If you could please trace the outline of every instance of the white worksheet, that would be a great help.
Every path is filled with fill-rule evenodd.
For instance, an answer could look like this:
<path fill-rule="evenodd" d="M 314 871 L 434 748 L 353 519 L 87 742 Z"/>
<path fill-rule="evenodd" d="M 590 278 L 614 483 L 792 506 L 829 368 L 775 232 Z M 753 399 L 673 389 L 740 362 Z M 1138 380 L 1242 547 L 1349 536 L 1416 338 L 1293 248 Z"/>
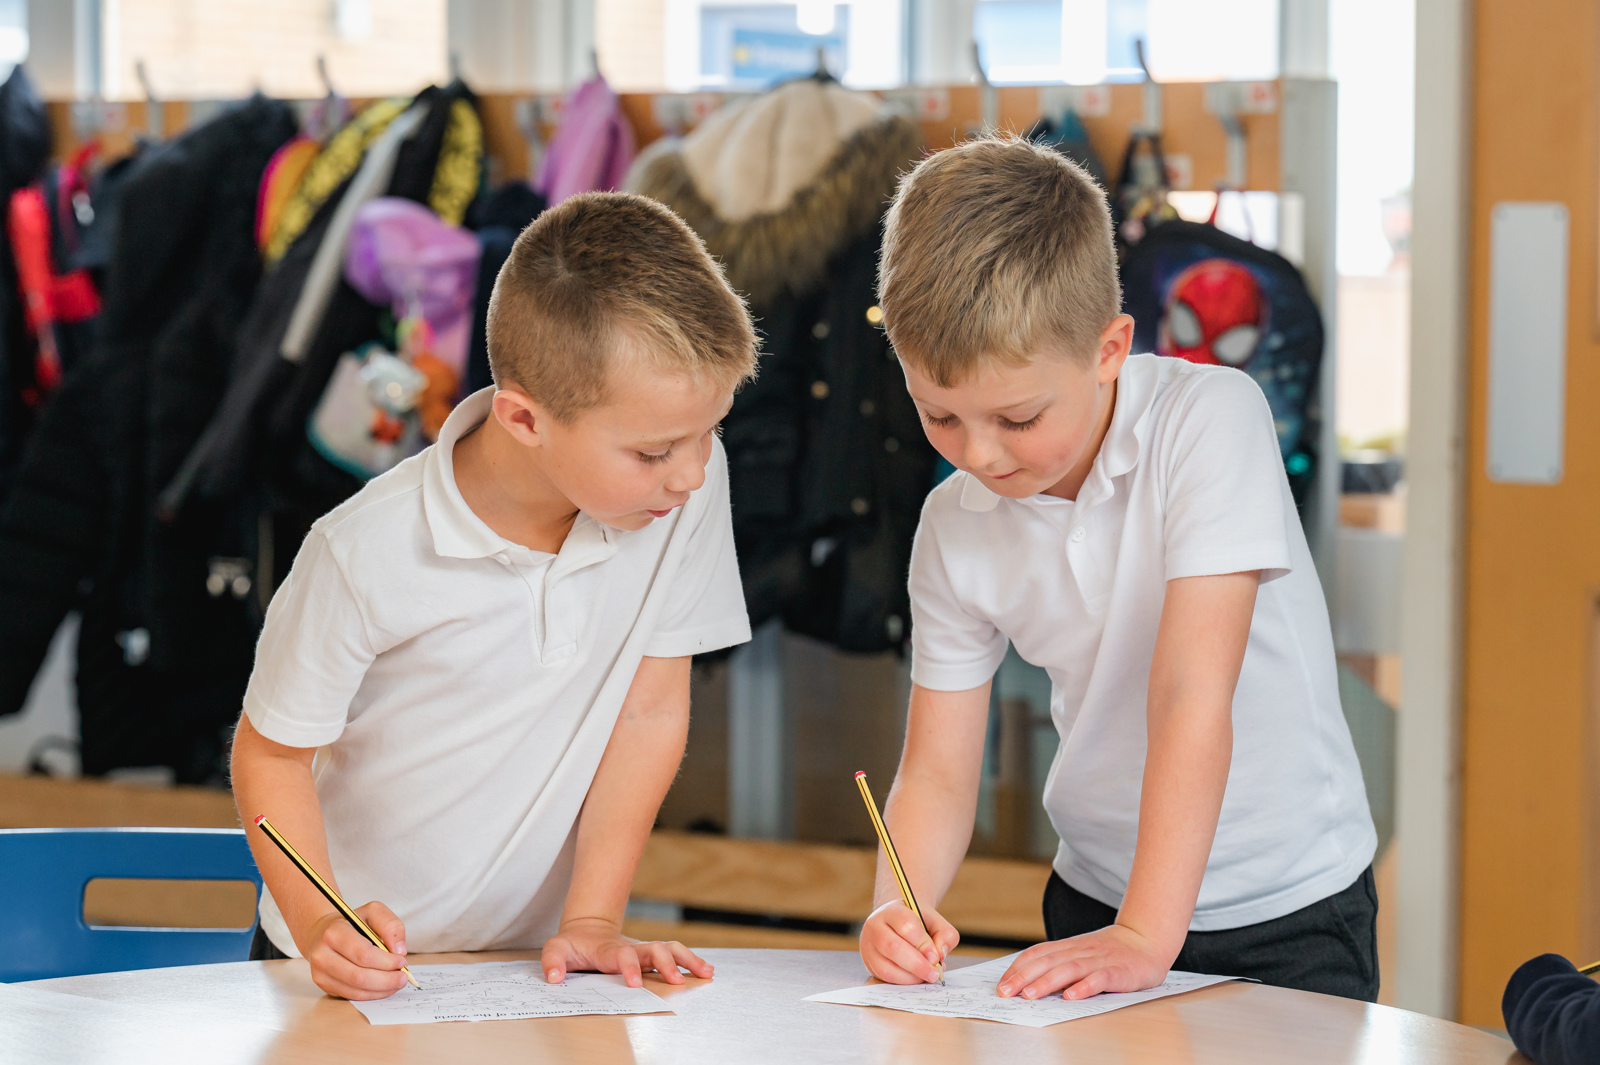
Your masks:
<path fill-rule="evenodd" d="M 1106 993 L 1081 1001 L 1068 1001 L 1058 993 L 1032 1001 L 1018 997 L 1002 998 L 997 994 L 998 981 L 1017 955 L 1013 955 L 946 972 L 946 984 L 898 985 L 879 983 L 809 996 L 805 1001 L 864 1006 L 876 1006 L 921 1014 L 989 1020 L 1032 1027 L 1042 1027 L 1090 1016 L 1236 979 L 1172 971 L 1162 985 L 1145 991 L 1128 993 Z"/>
<path fill-rule="evenodd" d="M 517 1019 L 600 1014 L 643 1014 L 671 1012 L 666 1003 L 646 988 L 628 988 L 622 976 L 584 973 L 570 974 L 559 984 L 548 984 L 537 960 L 449 965 L 414 965 L 410 967 L 422 990 L 408 985 L 387 999 L 351 1002 L 374 1025 Z"/>

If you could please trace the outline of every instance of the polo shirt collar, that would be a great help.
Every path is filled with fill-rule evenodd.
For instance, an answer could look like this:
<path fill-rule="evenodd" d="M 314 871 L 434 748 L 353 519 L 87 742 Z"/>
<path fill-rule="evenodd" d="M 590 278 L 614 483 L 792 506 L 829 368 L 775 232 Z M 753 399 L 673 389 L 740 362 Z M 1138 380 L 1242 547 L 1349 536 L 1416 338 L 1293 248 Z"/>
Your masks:
<path fill-rule="evenodd" d="M 1114 494 L 1112 480 L 1132 470 L 1137 463 L 1145 434 L 1159 366 L 1156 355 L 1132 355 L 1125 362 L 1119 376 L 1113 417 L 1088 478 L 1077 500 L 1082 505 L 1093 505 Z M 969 476 L 962 490 L 960 505 L 964 510 L 985 513 L 994 509 L 1002 497 L 986 488 L 978 478 Z"/>
<path fill-rule="evenodd" d="M 504 550 L 507 542 L 487 526 L 467 505 L 458 488 L 453 472 L 453 448 L 462 437 L 483 423 L 490 414 L 494 387 L 486 387 L 464 398 L 448 416 L 433 447 L 426 453 L 422 489 L 424 512 L 437 552 L 441 556 L 469 559 L 486 557 Z"/>
<path fill-rule="evenodd" d="M 1128 356 L 1119 375 L 1115 410 L 1091 475 L 1093 481 L 1100 472 L 1108 480 L 1126 474 L 1137 465 L 1147 428 L 1159 367 L 1158 356 L 1150 354 Z"/>
<path fill-rule="evenodd" d="M 489 557 L 507 551 L 522 552 L 527 550 L 499 536 L 471 510 L 460 493 L 453 471 L 453 450 L 456 443 L 490 416 L 495 388 L 491 385 L 464 398 L 447 417 L 435 444 L 426 452 L 422 486 L 423 508 L 436 551 L 440 556 L 468 559 Z M 567 574 L 610 557 L 616 550 L 622 533 L 580 512 L 558 555 L 556 570 Z"/>

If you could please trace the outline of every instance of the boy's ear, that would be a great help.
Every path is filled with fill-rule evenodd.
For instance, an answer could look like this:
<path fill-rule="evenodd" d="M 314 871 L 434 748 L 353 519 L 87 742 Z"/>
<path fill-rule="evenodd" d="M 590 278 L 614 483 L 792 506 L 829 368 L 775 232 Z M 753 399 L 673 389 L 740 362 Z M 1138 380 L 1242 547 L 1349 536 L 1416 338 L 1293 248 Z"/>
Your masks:
<path fill-rule="evenodd" d="M 1126 314 L 1118 314 L 1102 333 L 1098 353 L 1097 377 L 1100 384 L 1107 384 L 1116 379 L 1124 362 L 1130 353 L 1134 329 L 1134 319 Z"/>
<path fill-rule="evenodd" d="M 493 416 L 512 438 L 525 446 L 538 446 L 542 443 L 543 430 L 549 416 L 541 409 L 538 403 L 517 385 L 509 383 L 496 391 L 492 400 Z"/>

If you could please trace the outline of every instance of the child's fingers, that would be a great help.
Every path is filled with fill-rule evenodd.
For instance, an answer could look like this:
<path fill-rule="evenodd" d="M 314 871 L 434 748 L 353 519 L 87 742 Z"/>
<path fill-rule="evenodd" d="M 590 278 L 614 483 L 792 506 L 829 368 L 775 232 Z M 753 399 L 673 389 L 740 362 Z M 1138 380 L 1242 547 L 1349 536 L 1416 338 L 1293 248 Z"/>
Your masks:
<path fill-rule="evenodd" d="M 341 920 L 329 927 L 323 942 L 354 965 L 366 969 L 380 971 L 398 971 L 405 963 L 405 959 L 401 956 L 373 945 L 365 936 Z"/>
<path fill-rule="evenodd" d="M 704 979 L 711 979 L 714 975 L 714 966 L 696 954 L 680 942 L 673 941 L 668 944 L 671 951 L 675 964 L 688 970 L 691 974 Z"/>
<path fill-rule="evenodd" d="M 1094 969 L 1091 962 L 1082 958 L 1074 958 L 1059 963 L 1036 977 L 1020 990 L 1020 997 L 1031 999 L 1038 999 L 1062 990 L 1096 975 L 1100 971 Z"/>
<path fill-rule="evenodd" d="M 1096 995 L 1108 990 L 1110 979 L 1106 969 L 1098 969 L 1076 982 L 1065 987 L 1064 992 L 1064 997 L 1070 1000 L 1082 1000 Z"/>
<path fill-rule="evenodd" d="M 923 976 L 905 969 L 887 960 L 881 955 L 874 955 L 873 957 L 864 959 L 871 974 L 884 982 L 899 985 L 907 985 L 922 984 L 931 982 Z"/>
<path fill-rule="evenodd" d="M 664 942 L 652 942 L 645 944 L 640 944 L 638 950 L 642 961 L 648 960 L 649 965 L 669 983 L 680 984 L 684 982 L 670 945 Z"/>
<path fill-rule="evenodd" d="M 912 945 L 925 958 L 929 965 L 938 965 L 943 961 L 944 956 L 919 919 L 907 909 L 885 914 L 887 924 L 904 940 Z"/>
<path fill-rule="evenodd" d="M 1060 943 L 1039 944 L 1022 952 L 1002 976 L 998 984 L 998 990 L 1001 996 L 1015 995 L 1062 960 Z M 1065 957 L 1072 957 L 1069 951 Z"/>
<path fill-rule="evenodd" d="M 392 954 L 404 955 L 406 951 L 404 923 L 382 902 L 374 901 L 356 909 L 357 913 L 373 931 L 377 933 Z"/>
<path fill-rule="evenodd" d="M 625 946 L 616 952 L 617 962 L 617 972 L 625 978 L 626 985 L 630 987 L 642 987 L 642 971 L 638 951 L 631 946 Z"/>
<path fill-rule="evenodd" d="M 875 975 L 891 982 L 917 983 L 934 982 L 938 980 L 938 972 L 925 953 L 894 928 L 881 928 L 872 938 L 871 947 L 880 959 L 904 974 L 905 979 L 895 979 L 885 972 L 874 969 Z M 922 940 L 926 943 L 926 935 L 921 935 Z"/>
<path fill-rule="evenodd" d="M 406 983 L 404 974 L 396 971 L 367 967 L 356 963 L 329 944 L 325 943 L 314 950 L 310 958 L 314 979 L 318 986 L 328 993 L 354 999 L 368 999 L 383 998 L 396 992 Z"/>
<path fill-rule="evenodd" d="M 570 963 L 568 947 L 564 939 L 558 936 L 546 942 L 541 953 L 541 963 L 547 983 L 559 983 L 564 979 Z"/>
<path fill-rule="evenodd" d="M 936 912 L 924 909 L 923 914 L 933 936 L 933 940 L 940 952 L 941 958 L 946 957 L 960 943 L 960 934 L 956 928 Z"/>

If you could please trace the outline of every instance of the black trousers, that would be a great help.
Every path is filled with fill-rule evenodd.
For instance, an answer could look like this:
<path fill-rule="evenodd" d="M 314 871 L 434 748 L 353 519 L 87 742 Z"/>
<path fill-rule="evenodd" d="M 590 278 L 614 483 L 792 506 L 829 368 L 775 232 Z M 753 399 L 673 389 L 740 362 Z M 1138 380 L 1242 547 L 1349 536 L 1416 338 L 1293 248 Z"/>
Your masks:
<path fill-rule="evenodd" d="M 1173 966 L 1174 970 L 1207 974 L 1249 977 L 1267 984 L 1375 1002 L 1379 984 L 1376 938 L 1377 899 L 1370 865 L 1348 888 L 1280 918 L 1238 928 L 1207 932 L 1190 931 Z M 1116 910 L 1070 887 L 1052 871 L 1042 904 L 1048 939 L 1057 940 L 1091 932 L 1115 923 Z"/>
<path fill-rule="evenodd" d="M 289 956 L 277 948 L 266 934 L 258 922 L 252 940 L 248 960 L 277 960 L 290 958 Z"/>

